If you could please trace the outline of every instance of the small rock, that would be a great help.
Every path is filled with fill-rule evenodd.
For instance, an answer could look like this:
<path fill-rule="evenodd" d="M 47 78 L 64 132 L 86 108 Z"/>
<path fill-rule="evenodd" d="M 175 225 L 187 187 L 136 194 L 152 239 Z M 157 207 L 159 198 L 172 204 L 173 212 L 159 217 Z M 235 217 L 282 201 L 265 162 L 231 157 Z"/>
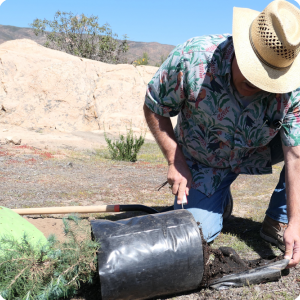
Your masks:
<path fill-rule="evenodd" d="M 20 139 L 13 137 L 7 137 L 6 139 L 5 137 L 5 142 L 6 144 L 21 145 L 21 139 Z"/>
<path fill-rule="evenodd" d="M 74 163 L 70 162 L 66 165 L 69 167 L 73 167 L 73 164 Z"/>
<path fill-rule="evenodd" d="M 254 287 L 255 291 L 260 292 L 261 290 L 262 289 L 258 286 L 256 286 Z"/>
<path fill-rule="evenodd" d="M 7 129 L 3 129 L 3 132 L 7 132 L 9 130 Z"/>

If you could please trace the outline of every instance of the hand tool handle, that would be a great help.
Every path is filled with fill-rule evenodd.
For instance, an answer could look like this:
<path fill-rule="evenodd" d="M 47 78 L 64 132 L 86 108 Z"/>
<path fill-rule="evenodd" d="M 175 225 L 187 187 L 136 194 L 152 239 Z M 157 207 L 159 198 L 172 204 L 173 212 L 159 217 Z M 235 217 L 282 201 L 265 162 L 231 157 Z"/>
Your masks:
<path fill-rule="evenodd" d="M 11 209 L 15 212 L 21 215 L 52 214 L 57 214 L 78 213 L 88 213 L 109 212 L 115 212 L 115 205 L 103 205 L 99 206 L 80 206 L 58 207 L 53 207 L 35 208 L 15 209 Z"/>
<path fill-rule="evenodd" d="M 131 205 L 112 205 L 90 206 L 80 206 L 58 207 L 53 207 L 35 208 L 15 209 L 11 209 L 15 212 L 21 215 L 31 215 L 52 214 L 58 214 L 81 213 L 92 213 L 111 212 L 134 211 L 143 211 L 149 214 L 158 213 L 158 211 L 153 208 L 142 205 L 133 204 Z"/>
<path fill-rule="evenodd" d="M 188 204 L 186 193 L 184 193 L 182 203 L 184 205 Z"/>
<path fill-rule="evenodd" d="M 182 201 L 182 209 L 184 209 L 184 205 L 186 205 L 188 203 L 186 193 L 184 193 Z"/>

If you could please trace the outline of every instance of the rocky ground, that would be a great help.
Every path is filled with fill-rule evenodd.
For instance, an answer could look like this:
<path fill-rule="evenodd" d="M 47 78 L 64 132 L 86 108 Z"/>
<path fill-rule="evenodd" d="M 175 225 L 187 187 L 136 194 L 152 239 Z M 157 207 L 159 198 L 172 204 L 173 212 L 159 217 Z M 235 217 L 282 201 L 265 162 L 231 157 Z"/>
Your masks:
<path fill-rule="evenodd" d="M 111 161 L 108 157 L 107 149 L 80 149 L 57 147 L 53 151 L 50 145 L 46 146 L 42 144 L 33 146 L 29 144 L 14 145 L 6 144 L 1 139 L 0 152 L 0 205 L 13 208 L 84 205 L 121 204 L 139 203 L 159 209 L 171 205 L 173 201 L 173 197 L 167 187 L 158 192 L 156 187 L 166 180 L 167 166 L 158 148 L 152 143 L 147 143 L 143 148 L 136 163 Z M 281 254 L 276 248 L 262 241 L 259 236 L 259 230 L 269 198 L 275 186 L 281 169 L 281 164 L 274 167 L 274 174 L 269 176 L 239 176 L 232 186 L 234 205 L 233 215 L 225 225 L 223 231 L 213 244 L 212 247 L 228 246 L 233 247 L 242 258 L 252 259 Z M 217 291 L 206 289 L 192 291 L 158 299 L 278 299 L 295 299 L 300 293 L 300 275 L 299 268 L 291 270 L 289 275 L 276 282 L 222 291 Z M 59 231 L 62 216 L 50 215 L 41 217 L 28 218 L 46 234 L 53 233 L 64 235 Z M 100 299 L 99 284 L 92 286 L 83 286 L 80 294 L 76 299 L 84 299 L 89 300 Z M 117 215 L 107 214 L 95 214 L 83 215 L 84 218 L 107 218 L 113 220 L 134 216 L 138 213 L 122 213 Z"/>

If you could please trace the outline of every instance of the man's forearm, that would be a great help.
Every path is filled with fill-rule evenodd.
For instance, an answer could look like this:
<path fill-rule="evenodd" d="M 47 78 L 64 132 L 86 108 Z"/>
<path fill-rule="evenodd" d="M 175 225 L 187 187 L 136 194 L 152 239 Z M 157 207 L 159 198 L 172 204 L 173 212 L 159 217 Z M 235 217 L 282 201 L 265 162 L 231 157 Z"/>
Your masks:
<path fill-rule="evenodd" d="M 300 259 L 300 196 L 299 192 L 300 180 L 299 173 L 300 175 L 300 146 L 293 147 L 289 147 L 283 146 L 285 161 L 286 175 L 285 173 L 286 191 L 286 198 L 288 221 L 288 226 L 285 231 L 284 235 L 285 249 L 285 258 L 291 258 L 288 267 L 294 267 L 299 263 Z"/>
<path fill-rule="evenodd" d="M 286 181 L 285 179 L 286 184 L 287 206 L 287 211 L 289 223 L 295 223 L 300 224 L 300 195 L 299 191 L 300 183 L 300 150 L 298 149 L 299 145 L 298 147 L 294 147 L 290 149 L 285 149 L 285 153 L 286 157 L 285 161 L 286 175 Z"/>
<path fill-rule="evenodd" d="M 160 147 L 169 164 L 174 164 L 175 156 L 177 160 L 185 160 L 181 150 L 176 141 L 172 125 L 170 118 L 165 117 L 158 115 L 154 113 L 144 104 L 144 112 L 146 120 L 150 130 L 152 133 L 156 141 Z"/>

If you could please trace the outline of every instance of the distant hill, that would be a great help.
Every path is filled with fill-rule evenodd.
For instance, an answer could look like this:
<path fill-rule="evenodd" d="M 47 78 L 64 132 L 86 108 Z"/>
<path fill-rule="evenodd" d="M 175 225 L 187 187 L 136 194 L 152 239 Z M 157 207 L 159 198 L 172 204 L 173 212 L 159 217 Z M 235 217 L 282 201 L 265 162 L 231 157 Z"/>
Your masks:
<path fill-rule="evenodd" d="M 33 40 L 39 44 L 43 44 L 46 40 L 44 37 L 36 36 L 31 28 L 25 28 L 12 26 L 4 25 L 0 25 L 0 43 L 2 43 L 11 40 L 20 39 L 24 39 L 24 38 Z"/>
<path fill-rule="evenodd" d="M 172 45 L 162 44 L 154 42 L 139 42 L 129 41 L 129 50 L 126 56 L 129 64 L 136 59 L 142 56 L 144 52 L 147 52 L 149 56 L 149 65 L 155 65 L 156 63 L 160 63 L 161 57 L 165 57 L 176 47 Z M 11 40 L 20 39 L 30 39 L 42 45 L 45 43 L 46 39 L 42 36 L 36 36 L 31 28 L 27 28 L 19 27 L 4 25 L 0 25 L 0 44 L 7 41 Z"/>

